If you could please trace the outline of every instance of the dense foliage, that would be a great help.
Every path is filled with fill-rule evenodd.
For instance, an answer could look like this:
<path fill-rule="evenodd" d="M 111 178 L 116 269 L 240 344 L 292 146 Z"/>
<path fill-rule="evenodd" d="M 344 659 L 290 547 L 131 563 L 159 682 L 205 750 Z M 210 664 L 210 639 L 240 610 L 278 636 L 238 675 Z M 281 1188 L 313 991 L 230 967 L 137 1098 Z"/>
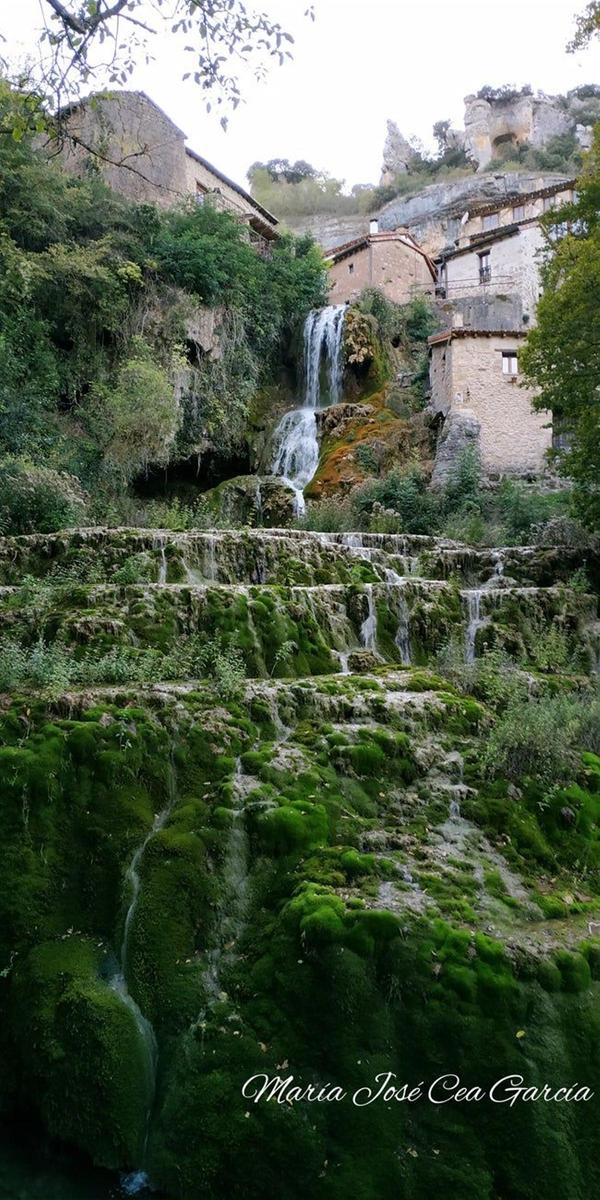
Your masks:
<path fill-rule="evenodd" d="M 566 448 L 559 453 L 560 468 L 574 481 L 576 503 L 582 517 L 596 529 L 600 524 L 600 409 L 598 391 L 600 372 L 600 348 L 597 335 L 597 318 L 600 295 L 600 130 L 597 126 L 593 145 L 577 187 L 577 200 L 545 218 L 550 250 L 546 258 L 543 274 L 544 291 L 539 303 L 537 324 L 530 334 L 522 358 L 525 375 L 539 390 L 538 407 L 553 410 L 556 426 L 565 434 Z"/>
<path fill-rule="evenodd" d="M 269 258 L 261 257 L 247 239 L 245 227 L 228 214 L 205 204 L 162 213 L 148 205 L 132 206 L 107 190 L 94 174 L 80 182 L 39 157 L 27 136 L 16 141 L 6 132 L 0 141 L 0 455 L 20 456 L 58 471 L 69 471 L 101 504 L 149 464 L 166 464 L 217 445 L 222 450 L 244 444 L 247 408 L 258 386 L 278 380 L 287 344 L 308 309 L 323 299 L 323 274 L 320 253 L 308 239 L 280 238 Z M 216 310 L 219 354 L 207 354 L 195 329 L 207 308 Z M 2 95 L 4 110 L 12 106 L 9 92 Z"/>

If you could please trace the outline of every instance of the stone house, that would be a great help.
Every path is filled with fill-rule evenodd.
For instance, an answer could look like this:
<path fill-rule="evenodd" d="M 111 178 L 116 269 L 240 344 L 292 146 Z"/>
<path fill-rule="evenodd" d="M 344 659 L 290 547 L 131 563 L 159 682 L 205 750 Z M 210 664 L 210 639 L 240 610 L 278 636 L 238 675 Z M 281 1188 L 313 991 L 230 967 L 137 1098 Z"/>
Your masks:
<path fill-rule="evenodd" d="M 377 221 L 372 221 L 370 233 L 333 248 L 326 257 L 330 282 L 330 299 L 332 304 L 352 302 L 367 287 L 377 287 L 389 300 L 404 305 L 417 295 L 434 295 L 435 289 L 436 271 L 434 263 L 406 229 L 400 228 L 392 231 L 378 232 Z"/>
<path fill-rule="evenodd" d="M 526 335 L 520 331 L 475 329 L 464 327 L 456 327 L 429 338 L 430 357 L 431 407 L 443 423 L 438 445 L 438 463 L 448 458 L 444 451 L 445 435 L 452 428 L 453 458 L 467 443 L 466 438 L 475 438 L 483 470 L 489 474 L 536 474 L 542 471 L 552 442 L 550 414 L 533 410 L 532 403 L 533 392 L 520 383 L 518 356 Z"/>
<path fill-rule="evenodd" d="M 92 170 L 99 172 L 110 187 L 134 202 L 150 202 L 162 207 L 170 207 L 190 197 L 202 203 L 209 199 L 211 203 L 234 214 L 248 227 L 248 237 L 263 251 L 277 236 L 277 220 L 244 189 L 186 144 L 185 135 L 144 92 L 114 91 L 92 96 L 63 110 L 61 114 L 61 145 L 59 160 L 64 169 L 81 176 Z"/>
<path fill-rule="evenodd" d="M 444 252 L 437 261 L 438 274 L 436 296 L 453 304 L 464 300 L 481 301 L 493 310 L 502 308 L 494 301 L 510 297 L 517 302 L 518 316 L 513 303 L 513 321 L 519 326 L 533 323 L 540 292 L 540 254 L 547 240 L 538 220 L 550 208 L 559 207 L 574 198 L 574 181 L 570 180 L 490 204 L 476 205 L 463 215 L 460 232 L 454 247 Z M 458 304 L 463 313 L 466 306 Z"/>

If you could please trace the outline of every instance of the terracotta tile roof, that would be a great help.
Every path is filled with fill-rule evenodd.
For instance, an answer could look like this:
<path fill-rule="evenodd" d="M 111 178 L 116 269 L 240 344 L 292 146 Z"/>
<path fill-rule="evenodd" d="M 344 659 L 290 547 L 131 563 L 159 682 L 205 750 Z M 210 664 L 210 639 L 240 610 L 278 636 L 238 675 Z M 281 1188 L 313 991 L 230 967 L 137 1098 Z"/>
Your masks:
<path fill-rule="evenodd" d="M 459 338 L 472 337 L 503 337 L 522 340 L 527 336 L 526 332 L 522 330 L 486 330 L 467 327 L 454 327 L 445 331 L 433 335 L 428 338 L 428 345 L 433 346 Z"/>
<path fill-rule="evenodd" d="M 467 210 L 470 217 L 492 214 L 508 207 L 521 205 L 536 199 L 544 198 L 575 187 L 576 179 L 571 178 L 533 191 L 524 193 L 520 192 L 509 192 L 502 200 L 498 200 L 484 204 L 477 204 Z"/>
<path fill-rule="evenodd" d="M 518 235 L 520 230 L 520 224 L 512 224 L 504 226 L 499 226 L 495 229 L 471 237 L 466 245 L 442 252 L 437 261 L 441 263 L 458 256 L 474 252 L 479 247 L 487 245 L 506 238 Z M 534 223 L 535 219 L 522 223 L 529 224 Z"/>

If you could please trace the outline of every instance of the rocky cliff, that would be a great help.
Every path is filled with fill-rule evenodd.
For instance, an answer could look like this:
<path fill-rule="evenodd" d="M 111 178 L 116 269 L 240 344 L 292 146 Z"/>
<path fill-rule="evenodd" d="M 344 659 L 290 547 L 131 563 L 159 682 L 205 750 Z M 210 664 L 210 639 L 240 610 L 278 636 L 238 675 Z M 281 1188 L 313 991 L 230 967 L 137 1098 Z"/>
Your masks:
<path fill-rule="evenodd" d="M 557 136 L 574 134 L 582 148 L 588 148 L 591 143 L 591 126 L 600 116 L 600 96 L 593 87 L 584 87 L 571 92 L 566 96 L 552 96 L 528 90 L 514 93 L 501 88 L 498 92 L 484 88 L 477 94 L 465 98 L 465 149 L 480 170 L 506 154 L 507 148 L 517 149 L 525 144 L 535 149 L 541 149 Z"/>
<path fill-rule="evenodd" d="M 399 196 L 382 207 L 377 214 L 380 229 L 385 230 L 405 226 L 432 256 L 454 242 L 459 230 L 461 217 L 472 203 L 500 201 L 505 197 L 528 192 L 565 180 L 567 175 L 553 172 L 498 172 L 473 173 L 458 179 L 440 181 L 419 189 L 417 183 L 412 194 Z M 369 224 L 369 217 L 362 215 L 336 217 L 329 214 L 288 218 L 287 222 L 296 234 L 310 232 L 324 249 L 328 250 L 365 233 Z"/>

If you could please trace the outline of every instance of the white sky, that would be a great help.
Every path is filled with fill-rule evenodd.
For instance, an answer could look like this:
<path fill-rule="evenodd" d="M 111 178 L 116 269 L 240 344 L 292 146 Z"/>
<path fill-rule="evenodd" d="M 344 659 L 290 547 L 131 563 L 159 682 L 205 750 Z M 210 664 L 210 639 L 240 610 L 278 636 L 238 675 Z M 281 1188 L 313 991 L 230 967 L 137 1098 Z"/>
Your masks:
<path fill-rule="evenodd" d="M 316 22 L 303 18 L 309 0 L 255 0 L 255 7 L 267 11 L 295 36 L 294 60 L 281 68 L 273 66 L 263 84 L 249 77 L 242 82 L 246 102 L 231 115 L 228 132 L 221 131 L 217 112 L 207 115 L 198 89 L 180 79 L 191 57 L 176 51 L 167 35 L 156 40 L 154 63 L 139 68 L 129 85 L 144 89 L 186 133 L 190 145 L 241 183 L 251 162 L 276 157 L 303 158 L 352 184 L 379 181 L 386 118 L 395 119 L 405 136 L 415 135 L 431 146 L 433 121 L 447 118 L 462 128 L 464 96 L 486 84 L 528 84 L 553 94 L 599 79 L 600 43 L 577 55 L 567 55 L 564 48 L 573 31 L 574 14 L 585 7 L 585 0 L 399 0 L 315 0 Z M 41 0 L 0 0 L 0 31 L 8 40 L 2 51 L 21 60 L 35 45 L 41 25 Z"/>

